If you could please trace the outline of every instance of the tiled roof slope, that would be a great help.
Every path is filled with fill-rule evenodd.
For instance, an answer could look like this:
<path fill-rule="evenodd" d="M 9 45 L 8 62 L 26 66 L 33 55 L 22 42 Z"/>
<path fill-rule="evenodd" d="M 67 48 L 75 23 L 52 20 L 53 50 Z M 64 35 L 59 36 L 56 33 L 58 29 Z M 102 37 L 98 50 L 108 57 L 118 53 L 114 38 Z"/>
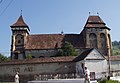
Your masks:
<path fill-rule="evenodd" d="M 113 55 L 115 56 L 111 56 L 110 59 L 111 60 L 117 61 L 118 59 L 120 62 L 120 55 Z"/>
<path fill-rule="evenodd" d="M 10 26 L 13 27 L 28 27 L 28 26 L 24 21 L 22 15 L 18 18 L 17 22 Z"/>
<path fill-rule="evenodd" d="M 84 60 L 93 49 L 92 47 L 91 49 L 87 49 L 80 54 L 80 55 L 76 57 L 73 61 L 77 61 L 75 62 L 79 61 Z"/>
<path fill-rule="evenodd" d="M 13 60 L 2 62 L 1 61 L 0 65 L 14 65 L 27 64 L 31 64 L 40 63 L 38 64 L 43 63 L 49 63 L 62 62 L 72 62 L 75 57 L 76 56 L 66 56 L 62 57 L 55 57 L 41 58 L 30 59 L 18 60 Z"/>
<path fill-rule="evenodd" d="M 67 41 L 69 42 L 76 48 L 84 47 L 84 42 L 81 36 L 79 35 L 81 34 L 40 34 L 38 35 L 29 35 L 27 38 L 27 42 L 25 48 L 26 49 L 50 49 L 61 48 L 64 42 Z"/>
<path fill-rule="evenodd" d="M 89 16 L 88 20 L 87 21 L 85 26 L 83 27 L 88 28 L 104 28 L 108 29 L 110 28 L 106 27 L 106 25 L 103 21 L 99 16 Z"/>

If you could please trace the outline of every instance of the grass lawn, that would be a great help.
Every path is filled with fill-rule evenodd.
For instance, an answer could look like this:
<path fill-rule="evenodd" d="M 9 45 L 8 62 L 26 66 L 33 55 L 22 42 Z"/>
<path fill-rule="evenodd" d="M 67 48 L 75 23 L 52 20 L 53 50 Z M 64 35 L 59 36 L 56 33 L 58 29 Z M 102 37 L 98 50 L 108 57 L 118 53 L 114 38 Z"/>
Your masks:
<path fill-rule="evenodd" d="M 119 81 L 111 80 L 103 80 L 101 81 L 97 82 L 99 83 L 120 83 Z"/>

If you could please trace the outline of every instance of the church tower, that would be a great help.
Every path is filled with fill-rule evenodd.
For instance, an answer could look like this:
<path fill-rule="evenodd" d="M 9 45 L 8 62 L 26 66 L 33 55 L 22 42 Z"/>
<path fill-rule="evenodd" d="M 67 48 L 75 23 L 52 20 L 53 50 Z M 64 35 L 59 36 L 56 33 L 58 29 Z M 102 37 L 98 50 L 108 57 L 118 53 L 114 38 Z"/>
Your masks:
<path fill-rule="evenodd" d="M 29 34 L 30 29 L 29 29 L 28 25 L 24 22 L 22 15 L 20 15 L 20 16 L 17 21 L 17 22 L 10 26 L 12 31 L 12 35 L 11 48 L 11 59 L 24 59 L 25 57 L 25 50 L 24 52 L 25 45 L 27 41 L 26 42 L 26 38 Z"/>
<path fill-rule="evenodd" d="M 89 16 L 87 21 L 82 32 L 80 33 L 83 35 L 85 43 L 85 47 L 88 48 L 95 48 L 99 50 L 100 52 L 106 56 L 110 56 L 112 53 L 112 47 L 110 33 L 109 34 L 110 28 L 109 29 L 100 17 L 95 15 L 96 16 Z"/>

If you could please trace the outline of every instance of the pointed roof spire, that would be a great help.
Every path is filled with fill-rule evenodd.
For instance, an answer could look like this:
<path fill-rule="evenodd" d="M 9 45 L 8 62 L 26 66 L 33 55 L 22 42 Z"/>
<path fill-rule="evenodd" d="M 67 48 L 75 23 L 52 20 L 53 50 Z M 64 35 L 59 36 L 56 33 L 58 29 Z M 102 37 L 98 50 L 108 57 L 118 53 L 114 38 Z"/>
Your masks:
<path fill-rule="evenodd" d="M 106 28 L 108 29 L 111 30 L 107 27 L 106 26 L 106 25 L 101 18 L 97 15 L 91 16 L 91 14 L 88 18 L 88 19 L 85 26 L 83 27 L 88 28 Z"/>
<path fill-rule="evenodd" d="M 24 21 L 22 15 L 20 15 L 20 16 L 17 21 L 17 22 L 10 26 L 13 27 L 28 27 L 28 26 Z"/>

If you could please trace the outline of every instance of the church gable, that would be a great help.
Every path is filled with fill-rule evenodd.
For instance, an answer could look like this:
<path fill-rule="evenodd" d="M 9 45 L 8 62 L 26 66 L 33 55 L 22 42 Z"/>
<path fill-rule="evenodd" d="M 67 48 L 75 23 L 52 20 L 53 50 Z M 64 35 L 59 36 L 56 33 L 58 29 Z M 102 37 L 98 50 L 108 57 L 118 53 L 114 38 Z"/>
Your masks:
<path fill-rule="evenodd" d="M 84 59 L 105 59 L 105 58 L 98 50 L 94 49 L 87 55 L 88 56 Z"/>
<path fill-rule="evenodd" d="M 78 56 L 73 60 L 77 62 L 79 61 L 84 60 L 104 60 L 105 58 L 99 51 L 93 48 L 92 49 L 88 49 L 84 51 Z"/>

